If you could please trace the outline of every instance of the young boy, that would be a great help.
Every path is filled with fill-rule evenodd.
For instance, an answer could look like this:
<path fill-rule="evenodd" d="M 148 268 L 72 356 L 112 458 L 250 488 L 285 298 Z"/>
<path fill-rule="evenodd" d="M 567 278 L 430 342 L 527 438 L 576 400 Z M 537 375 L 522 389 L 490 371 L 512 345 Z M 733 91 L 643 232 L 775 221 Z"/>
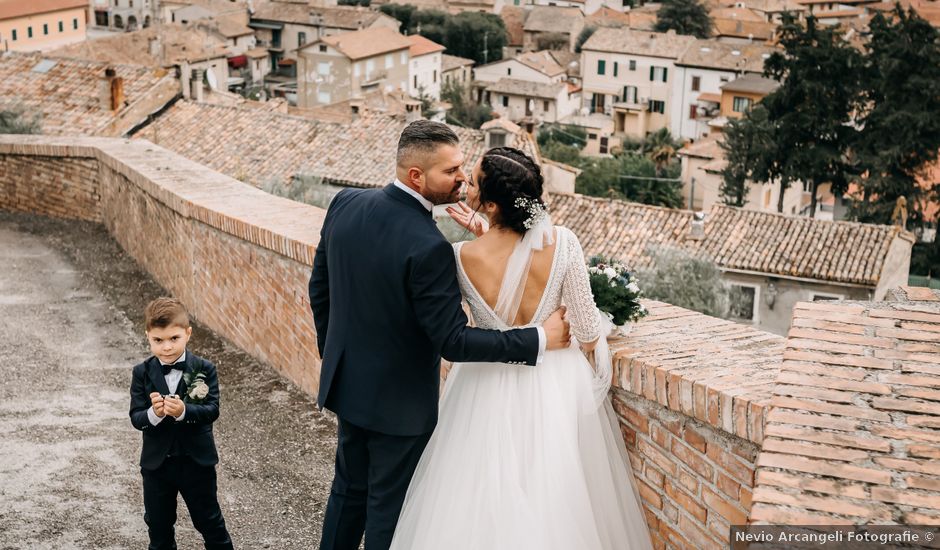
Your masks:
<path fill-rule="evenodd" d="M 131 389 L 130 419 L 134 427 L 142 431 L 143 444 L 140 462 L 143 485 L 144 506 L 150 541 L 149 550 L 176 550 L 174 529 L 178 494 L 182 495 L 195 527 L 203 536 L 205 548 L 211 550 L 233 549 L 218 502 L 215 465 L 218 461 L 211 424 L 219 417 L 219 393 L 216 369 L 213 363 L 187 352 L 186 347 L 192 332 L 188 313 L 178 300 L 164 297 L 152 301 L 145 310 L 145 325 L 152 356 L 134 367 Z"/>

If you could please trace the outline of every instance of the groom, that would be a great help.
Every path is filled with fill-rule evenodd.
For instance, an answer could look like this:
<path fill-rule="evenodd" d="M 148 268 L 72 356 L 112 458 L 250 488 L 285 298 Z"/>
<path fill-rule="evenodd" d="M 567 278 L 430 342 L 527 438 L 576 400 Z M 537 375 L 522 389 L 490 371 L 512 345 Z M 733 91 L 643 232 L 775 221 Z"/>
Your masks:
<path fill-rule="evenodd" d="M 345 189 L 334 197 L 324 221 L 308 289 L 322 358 L 318 405 L 336 413 L 339 425 L 334 478 L 324 521 L 320 550 L 358 550 L 364 532 L 367 550 L 386 550 L 390 544 L 409 482 L 437 421 L 441 356 L 454 362 L 502 362 L 536 366 L 544 350 L 569 346 L 568 327 L 561 308 L 541 327 L 500 332 L 469 328 L 462 306 L 453 249 L 438 230 L 432 216 L 432 205 L 456 202 L 465 178 L 462 168 L 464 161 L 456 134 L 444 124 L 420 119 L 404 128 L 398 143 L 396 181 L 379 190 Z"/>

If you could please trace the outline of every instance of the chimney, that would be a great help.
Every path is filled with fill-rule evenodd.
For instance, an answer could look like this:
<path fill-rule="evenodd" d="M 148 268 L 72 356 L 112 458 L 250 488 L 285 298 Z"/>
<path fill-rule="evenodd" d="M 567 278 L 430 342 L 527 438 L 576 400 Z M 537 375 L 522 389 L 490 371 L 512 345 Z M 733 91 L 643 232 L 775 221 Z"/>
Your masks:
<path fill-rule="evenodd" d="M 702 240 L 704 237 L 704 225 L 705 215 L 702 211 L 693 213 L 693 218 L 691 222 L 690 231 L 687 237 L 688 240 Z"/>
<path fill-rule="evenodd" d="M 190 79 L 191 81 L 192 72 L 188 62 L 182 61 L 179 67 L 179 76 L 181 87 L 182 95 L 184 99 L 190 99 L 191 86 Z"/>
<path fill-rule="evenodd" d="M 149 51 L 150 55 L 156 59 L 160 60 L 160 56 L 161 46 L 159 36 L 155 36 L 148 39 Z"/>
<path fill-rule="evenodd" d="M 204 79 L 205 69 L 193 69 L 193 77 L 191 83 L 192 88 L 191 97 L 195 102 L 201 102 L 204 100 L 203 79 Z"/>
<path fill-rule="evenodd" d="M 116 70 L 112 67 L 106 67 L 104 75 L 101 81 L 100 96 L 102 108 L 112 111 L 118 111 L 124 102 L 123 79 L 116 74 Z"/>
<path fill-rule="evenodd" d="M 413 122 L 422 118 L 421 113 L 421 105 L 420 101 L 407 100 L 405 103 L 405 107 L 406 111 L 405 118 L 406 122 L 409 123 Z"/>
<path fill-rule="evenodd" d="M 363 102 L 359 100 L 354 100 L 350 102 L 351 115 L 351 119 L 354 121 L 358 119 L 360 115 L 362 110 L 362 106 Z"/>

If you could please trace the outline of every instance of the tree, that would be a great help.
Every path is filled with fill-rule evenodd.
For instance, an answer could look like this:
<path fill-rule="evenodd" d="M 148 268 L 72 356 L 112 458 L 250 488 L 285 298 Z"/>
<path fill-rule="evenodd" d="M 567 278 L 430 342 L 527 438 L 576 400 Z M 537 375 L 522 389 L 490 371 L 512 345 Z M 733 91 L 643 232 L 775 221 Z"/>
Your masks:
<path fill-rule="evenodd" d="M 458 81 L 452 81 L 442 85 L 441 99 L 451 104 L 451 108 L 447 113 L 447 122 L 461 126 L 477 129 L 484 123 L 492 118 L 492 111 L 489 106 L 478 104 L 472 100 L 470 86 L 462 86 Z"/>
<path fill-rule="evenodd" d="M 566 164 L 577 167 L 581 164 L 580 148 L 573 145 L 566 144 L 556 141 L 549 141 L 544 146 L 540 146 L 540 150 L 543 157 Z"/>
<path fill-rule="evenodd" d="M 683 203 L 681 192 L 682 186 L 678 179 L 681 170 L 678 162 L 674 162 L 665 169 L 661 176 L 657 175 L 659 170 L 653 160 L 645 156 L 637 154 L 626 154 L 616 158 L 583 158 L 578 167 L 582 169 L 582 174 L 576 179 L 576 188 L 579 193 L 592 196 L 618 199 L 671 208 L 681 208 Z M 676 181 L 665 181 L 657 178 L 670 178 Z"/>
<path fill-rule="evenodd" d="M 37 134 L 41 132 L 41 126 L 39 116 L 37 115 L 30 117 L 25 116 L 25 108 L 16 106 L 5 110 L 0 110 L 0 134 Z"/>
<path fill-rule="evenodd" d="M 937 159 L 940 141 L 940 98 L 936 89 L 940 81 L 940 33 L 912 10 L 906 11 L 898 5 L 889 18 L 878 12 L 870 22 L 870 38 L 866 46 L 867 54 L 863 70 L 862 110 L 859 119 L 860 130 L 853 146 L 855 169 L 865 200 L 852 202 L 849 214 L 854 220 L 889 225 L 897 197 L 905 196 L 911 209 L 909 219 L 916 228 L 924 222 L 920 207 L 931 191 L 920 186 L 917 180 L 922 170 Z"/>
<path fill-rule="evenodd" d="M 502 49 L 507 43 L 507 34 L 504 22 L 500 17 L 492 13 L 470 12 L 463 12 L 449 18 L 445 26 L 446 39 L 445 44 L 448 54 L 473 59 L 478 65 L 502 59 Z"/>
<path fill-rule="evenodd" d="M 763 105 L 757 104 L 740 119 L 731 119 L 723 131 L 724 137 L 719 143 L 728 165 L 722 170 L 722 181 L 719 191 L 723 204 L 740 207 L 745 206 L 748 193 L 748 181 L 769 181 L 769 170 L 765 162 L 774 158 L 773 128 L 768 119 L 768 112 Z"/>
<path fill-rule="evenodd" d="M 544 125 L 538 134 L 537 140 L 540 146 L 545 146 L 550 142 L 556 142 L 567 145 L 576 146 L 579 150 L 585 146 L 587 139 L 587 133 L 582 127 L 566 125 Z"/>
<path fill-rule="evenodd" d="M 581 31 L 576 39 L 574 51 L 580 55 L 582 47 L 587 40 L 596 32 L 596 27 L 592 26 L 585 26 Z"/>
<path fill-rule="evenodd" d="M 553 32 L 551 33 L 541 33 L 536 38 L 536 45 L 538 50 L 567 50 L 569 46 L 569 40 L 567 34 Z"/>
<path fill-rule="evenodd" d="M 713 24 L 707 8 L 697 0 L 665 0 L 657 12 L 657 21 L 653 29 L 658 32 L 665 32 L 672 30 L 681 35 L 690 35 L 699 38 L 706 38 L 710 36 Z"/>
<path fill-rule="evenodd" d="M 641 151 L 653 161 L 656 167 L 656 173 L 657 177 L 661 177 L 666 167 L 675 159 L 677 151 L 682 147 L 682 142 L 674 139 L 668 129 L 664 127 L 648 135 L 643 141 L 641 147 Z"/>
<path fill-rule="evenodd" d="M 383 13 L 394 18 L 401 23 L 399 30 L 405 32 L 410 32 L 413 27 L 411 23 L 411 18 L 417 10 L 416 6 L 409 4 L 403 4 L 387 3 L 380 6 L 379 10 Z"/>
<path fill-rule="evenodd" d="M 636 276 L 646 298 L 660 301 L 715 317 L 724 317 L 728 312 L 730 303 L 728 285 L 723 281 L 720 269 L 709 257 L 697 255 L 682 249 L 668 246 L 651 247 L 646 250 L 652 261 L 651 267 L 636 270 Z"/>
<path fill-rule="evenodd" d="M 784 192 L 791 182 L 801 180 L 810 184 L 811 197 L 810 218 L 815 215 L 818 188 L 822 183 L 831 182 L 833 194 L 844 193 L 847 187 L 847 152 L 856 132 L 851 117 L 858 104 L 859 72 L 862 62 L 860 53 L 843 40 L 839 29 L 829 26 L 819 26 L 813 16 L 808 17 L 804 27 L 791 13 L 785 13 L 781 24 L 779 41 L 786 53 L 775 52 L 765 61 L 765 75 L 782 83 L 780 87 L 763 99 L 774 133 L 776 146 L 770 150 L 771 157 L 764 163 L 771 168 L 768 177 L 779 179 L 781 186 L 777 209 L 782 212 Z"/>

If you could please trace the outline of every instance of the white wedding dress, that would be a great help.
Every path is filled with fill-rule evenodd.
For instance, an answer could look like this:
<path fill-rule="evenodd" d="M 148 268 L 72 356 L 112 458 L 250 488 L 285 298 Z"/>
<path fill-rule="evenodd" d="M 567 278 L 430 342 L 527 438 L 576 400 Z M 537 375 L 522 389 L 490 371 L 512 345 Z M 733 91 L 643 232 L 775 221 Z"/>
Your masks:
<path fill-rule="evenodd" d="M 546 352 L 538 367 L 491 363 L 453 364 L 441 400 L 439 422 L 421 458 L 409 488 L 391 546 L 392 550 L 645 550 L 653 548 L 619 428 L 605 390 L 598 399 L 595 371 L 575 344 L 567 349 Z M 529 326 L 539 326 L 562 304 L 567 305 L 572 334 L 583 343 L 593 341 L 606 326 L 593 301 L 581 245 L 571 231 L 558 226 L 551 274 L 537 310 Z M 460 286 L 477 327 L 504 330 L 510 328 L 480 296 L 463 270 L 460 260 L 461 243 L 455 245 Z"/>

